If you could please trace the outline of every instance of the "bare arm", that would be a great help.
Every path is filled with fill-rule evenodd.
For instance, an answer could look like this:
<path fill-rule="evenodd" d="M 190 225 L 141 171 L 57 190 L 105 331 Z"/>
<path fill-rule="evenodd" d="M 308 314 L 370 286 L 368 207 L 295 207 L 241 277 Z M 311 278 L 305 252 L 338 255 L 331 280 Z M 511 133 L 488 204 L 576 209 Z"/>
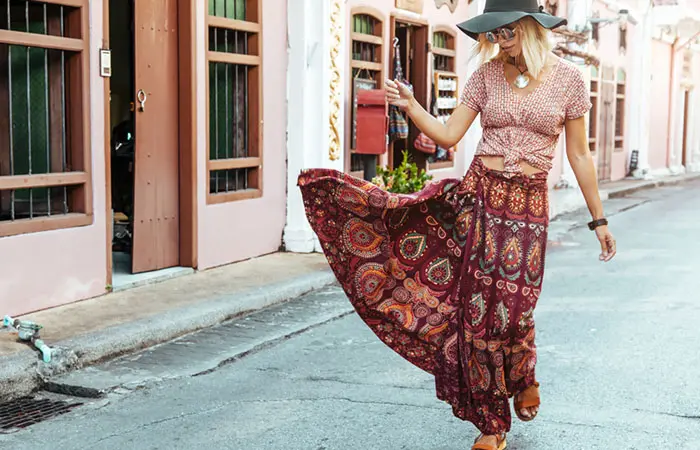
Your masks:
<path fill-rule="evenodd" d="M 573 170 L 590 212 L 593 219 L 600 219 L 604 216 L 603 207 L 599 193 L 596 172 L 592 156 L 589 150 L 584 117 L 565 121 L 566 143 L 566 149 L 567 157 Z"/>
<path fill-rule="evenodd" d="M 444 124 L 427 112 L 413 96 L 411 92 L 404 86 L 392 80 L 385 80 L 385 88 L 389 103 L 406 111 L 413 123 L 427 136 L 444 148 L 450 148 L 457 144 L 464 136 L 474 121 L 478 113 L 462 103 L 454 110 L 448 122 Z"/>
<path fill-rule="evenodd" d="M 600 198 L 595 167 L 589 149 L 584 117 L 565 121 L 566 143 L 566 153 L 590 212 L 593 219 L 599 219 L 604 217 L 604 212 L 602 202 Z M 608 261 L 616 254 L 616 247 L 614 239 L 607 226 L 603 226 L 596 229 L 596 233 L 601 245 L 601 260 Z"/>
<path fill-rule="evenodd" d="M 444 124 L 430 114 L 413 98 L 409 102 L 407 109 L 408 115 L 414 123 L 423 133 L 434 141 L 440 146 L 444 148 L 450 148 L 457 144 L 464 136 L 476 118 L 479 113 L 462 104 L 461 104 L 454 110 L 446 124 Z"/>

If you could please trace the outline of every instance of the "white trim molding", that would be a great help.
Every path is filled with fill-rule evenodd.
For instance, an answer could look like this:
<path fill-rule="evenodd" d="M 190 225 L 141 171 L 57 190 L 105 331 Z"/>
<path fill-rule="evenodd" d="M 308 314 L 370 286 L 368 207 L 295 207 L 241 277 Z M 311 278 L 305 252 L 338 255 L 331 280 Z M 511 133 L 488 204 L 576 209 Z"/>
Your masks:
<path fill-rule="evenodd" d="M 284 248 L 291 252 L 308 253 L 320 250 L 320 245 L 307 220 L 300 191 L 296 184 L 301 171 L 308 168 L 328 168 L 342 170 L 344 158 L 344 114 L 342 104 L 342 88 L 345 76 L 344 69 L 344 2 L 340 0 L 288 0 L 288 40 L 287 167 L 287 220 L 283 237 Z M 332 110 L 332 100 L 341 95 L 341 106 L 339 111 Z M 331 140 L 336 136 L 342 145 L 331 152 Z M 335 39 L 336 33 L 340 33 L 340 39 Z"/>

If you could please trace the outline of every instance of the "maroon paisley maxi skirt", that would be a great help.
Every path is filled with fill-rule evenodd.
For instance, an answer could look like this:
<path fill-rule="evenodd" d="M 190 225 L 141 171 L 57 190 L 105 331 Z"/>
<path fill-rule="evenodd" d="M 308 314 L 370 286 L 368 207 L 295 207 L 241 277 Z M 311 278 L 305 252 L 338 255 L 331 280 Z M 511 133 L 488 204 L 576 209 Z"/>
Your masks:
<path fill-rule="evenodd" d="M 308 219 L 338 280 L 360 317 L 385 344 L 412 363 L 435 376 L 437 397 L 451 404 L 455 416 L 473 423 L 485 434 L 510 431 L 511 415 L 508 399 L 535 382 L 536 351 L 533 312 L 539 296 L 543 277 L 548 223 L 547 175 L 506 177 L 503 173 L 486 168 L 477 157 L 463 180 L 450 179 L 430 184 L 418 193 L 407 195 L 389 193 L 370 183 L 333 170 L 313 169 L 304 171 L 298 178 Z"/>

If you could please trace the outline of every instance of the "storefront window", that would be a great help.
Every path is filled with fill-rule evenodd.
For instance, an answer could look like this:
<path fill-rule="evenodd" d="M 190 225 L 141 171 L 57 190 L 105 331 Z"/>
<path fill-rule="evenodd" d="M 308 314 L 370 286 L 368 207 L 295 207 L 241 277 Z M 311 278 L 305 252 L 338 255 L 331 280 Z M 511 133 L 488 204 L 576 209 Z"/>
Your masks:
<path fill-rule="evenodd" d="M 89 169 L 90 165 L 88 84 L 87 2 L 73 1 L 69 7 L 65 1 L 14 1 L 3 2 L 0 11 L 0 237 L 9 235 L 86 225 L 92 223 L 92 206 Z"/>
<path fill-rule="evenodd" d="M 458 104 L 458 91 L 459 83 L 456 71 L 456 35 L 453 30 L 445 26 L 434 27 L 432 38 L 433 70 L 433 83 L 431 107 L 431 113 L 445 124 Z M 455 148 L 446 149 L 438 147 L 435 153 L 427 158 L 427 166 L 428 170 L 453 167 Z"/>
<path fill-rule="evenodd" d="M 209 204 L 260 197 L 262 193 L 262 173 L 261 122 L 262 116 L 261 63 L 261 41 L 260 0 L 209 0 L 208 34 L 209 146 Z"/>

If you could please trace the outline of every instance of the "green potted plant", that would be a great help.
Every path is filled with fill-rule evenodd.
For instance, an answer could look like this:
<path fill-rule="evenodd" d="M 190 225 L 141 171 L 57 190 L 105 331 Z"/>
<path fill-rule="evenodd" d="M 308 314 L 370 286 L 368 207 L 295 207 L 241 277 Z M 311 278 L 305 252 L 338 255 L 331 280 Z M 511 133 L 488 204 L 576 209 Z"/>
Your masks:
<path fill-rule="evenodd" d="M 380 167 L 377 168 L 377 176 L 371 181 L 376 185 L 383 189 L 393 193 L 406 194 L 414 193 L 419 191 L 425 187 L 426 183 L 432 179 L 432 175 L 427 174 L 423 168 L 419 170 L 415 162 L 411 161 L 408 151 L 402 151 L 403 159 L 400 165 L 392 170 Z"/>

